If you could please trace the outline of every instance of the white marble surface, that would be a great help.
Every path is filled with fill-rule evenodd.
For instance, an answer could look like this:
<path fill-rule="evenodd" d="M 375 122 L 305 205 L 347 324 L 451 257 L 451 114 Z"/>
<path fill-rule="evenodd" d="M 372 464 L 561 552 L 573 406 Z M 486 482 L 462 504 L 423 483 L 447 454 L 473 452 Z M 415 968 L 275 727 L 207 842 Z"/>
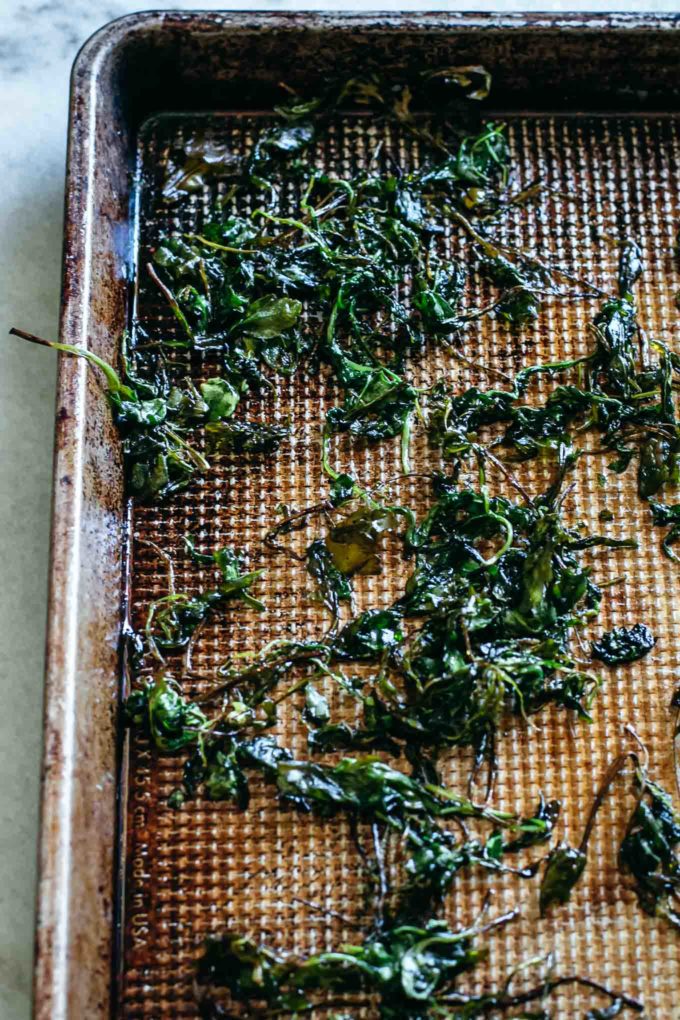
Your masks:
<path fill-rule="evenodd" d="M 43 642 L 46 595 L 55 363 L 48 352 L 0 339 L 0 704 L 0 1020 L 25 1020 L 29 1015 L 41 732 Z M 0 0 L 0 138 L 0 236 L 4 255 L 0 283 L 0 334 L 13 323 L 48 337 L 56 334 L 59 301 L 62 201 L 69 68 L 81 43 L 106 21 L 145 7 L 131 0 L 60 0 L 24 2 Z M 448 2 L 444 0 L 389 2 L 289 2 L 282 0 L 236 3 L 186 0 L 183 4 L 158 5 L 172 9 L 222 9 L 501 10 L 627 10 L 680 11 L 680 0 L 603 0 L 599 3 L 552 0 Z"/>

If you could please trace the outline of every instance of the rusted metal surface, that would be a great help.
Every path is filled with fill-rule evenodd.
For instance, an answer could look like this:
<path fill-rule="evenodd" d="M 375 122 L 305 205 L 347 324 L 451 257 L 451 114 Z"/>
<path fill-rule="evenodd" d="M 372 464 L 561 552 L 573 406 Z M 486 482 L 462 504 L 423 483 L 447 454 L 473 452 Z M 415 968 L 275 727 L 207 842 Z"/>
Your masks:
<path fill-rule="evenodd" d="M 455 63 L 484 63 L 495 72 L 494 102 L 502 111 L 546 110 L 569 115 L 587 110 L 666 111 L 677 108 L 677 20 L 672 18 L 440 15 L 396 16 L 137 14 L 106 27 L 85 46 L 74 68 L 66 204 L 62 338 L 114 359 L 119 337 L 131 310 L 135 252 L 129 201 L 138 130 L 152 116 L 169 112 L 268 109 L 284 67 L 289 84 L 310 90 L 323 72 L 354 73 L 357 66 L 432 67 Z M 34 1015 L 41 1020 L 97 1020 L 119 1009 L 117 920 L 123 903 L 122 858 L 126 820 L 126 755 L 117 720 L 120 694 L 119 638 L 126 584 L 124 561 L 128 527 L 117 441 L 98 383 L 81 362 L 62 360 L 59 373 L 46 705 L 43 803 Z M 160 997 L 157 1006 L 124 1005 L 122 1015 L 168 1017 L 168 1000 Z"/>

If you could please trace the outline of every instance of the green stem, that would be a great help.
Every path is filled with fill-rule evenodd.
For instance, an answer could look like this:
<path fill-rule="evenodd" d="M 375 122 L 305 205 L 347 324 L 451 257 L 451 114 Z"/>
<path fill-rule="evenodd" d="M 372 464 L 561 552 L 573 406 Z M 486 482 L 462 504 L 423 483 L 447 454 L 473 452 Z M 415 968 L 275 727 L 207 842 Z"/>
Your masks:
<path fill-rule="evenodd" d="M 512 545 L 514 534 L 513 528 L 511 522 L 506 517 L 489 511 L 488 516 L 495 520 L 505 532 L 506 537 L 501 546 L 495 554 L 484 562 L 487 567 L 495 564 Z"/>
<path fill-rule="evenodd" d="M 122 381 L 113 367 L 93 352 L 76 346 L 55 341 L 46 340 L 35 335 L 13 327 L 8 333 L 30 342 L 83 358 L 100 369 L 104 373 L 110 393 L 120 393 L 126 396 L 132 396 L 132 391 Z"/>
<path fill-rule="evenodd" d="M 160 278 L 156 272 L 152 264 L 148 262 L 147 270 L 151 278 L 161 292 L 165 297 L 171 309 L 191 341 L 194 339 L 193 331 L 190 325 L 178 303 L 176 297 L 170 289 Z"/>
<path fill-rule="evenodd" d="M 216 250 L 228 253 L 242 255 L 253 255 L 261 253 L 259 249 L 248 249 L 226 246 L 208 239 L 201 235 L 188 233 L 184 235 L 188 239 L 196 241 L 202 245 Z"/>
<path fill-rule="evenodd" d="M 332 480 L 336 480 L 339 476 L 339 472 L 332 468 L 329 461 L 330 434 L 325 429 L 322 433 L 321 445 L 322 453 L 322 467 L 324 471 Z"/>
<path fill-rule="evenodd" d="M 401 433 L 400 450 L 402 468 L 403 474 L 408 474 L 410 470 L 409 448 L 411 432 L 411 414 L 407 414 L 405 418 Z"/>
<path fill-rule="evenodd" d="M 334 253 L 326 244 L 318 232 L 302 221 L 287 217 L 279 217 L 260 209 L 257 213 L 268 221 L 283 226 L 287 226 L 300 231 L 310 237 L 327 257 L 332 257 Z"/>
<path fill-rule="evenodd" d="M 172 429 L 167 426 L 165 428 L 166 434 L 184 450 L 188 458 L 201 470 L 206 471 L 210 469 L 210 464 L 202 454 L 183 439 Z"/>

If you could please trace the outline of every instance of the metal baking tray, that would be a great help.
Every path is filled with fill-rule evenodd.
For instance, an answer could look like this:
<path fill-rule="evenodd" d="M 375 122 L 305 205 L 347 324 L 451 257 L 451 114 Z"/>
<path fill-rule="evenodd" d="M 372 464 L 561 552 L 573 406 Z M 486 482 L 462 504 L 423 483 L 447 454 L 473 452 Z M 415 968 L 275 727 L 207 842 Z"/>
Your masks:
<path fill-rule="evenodd" d="M 121 732 L 120 625 L 165 585 L 163 569 L 145 540 L 156 540 L 177 554 L 179 576 L 190 591 L 201 579 L 178 550 L 181 533 L 197 530 L 206 549 L 223 542 L 246 547 L 254 563 L 266 563 L 261 543 L 268 515 L 280 501 L 304 504 L 316 499 L 322 484 L 314 425 L 331 394 L 318 378 L 282 384 L 262 413 L 292 418 L 296 440 L 271 463 L 220 458 L 213 474 L 163 505 L 135 509 L 125 504 L 118 442 L 97 378 L 82 362 L 61 358 L 58 390 L 34 1016 L 43 1020 L 196 1018 L 190 969 L 203 937 L 229 919 L 288 948 L 333 945 L 347 935 L 342 921 L 309 910 L 293 893 L 352 914 L 358 873 L 343 821 L 321 823 L 280 812 L 263 795 L 242 815 L 230 805 L 194 802 L 178 813 L 165 807 L 179 767 Z M 201 129 L 244 146 L 280 95 L 279 80 L 310 94 L 324 74 L 350 75 L 374 65 L 407 70 L 482 63 L 495 75 L 488 114 L 505 118 L 524 184 L 539 174 L 549 183 L 544 198 L 506 226 L 518 242 L 553 254 L 606 285 L 615 268 L 597 236 L 629 231 L 642 240 L 648 267 L 639 294 L 645 329 L 672 342 L 673 298 L 679 282 L 672 255 L 677 209 L 678 20 L 671 16 L 320 15 L 146 13 L 123 18 L 103 28 L 82 49 L 73 71 L 67 183 L 61 338 L 115 360 L 119 338 L 135 313 L 152 330 L 173 328 L 157 301 L 138 282 L 137 268 L 161 231 L 201 222 L 215 193 L 194 196 L 177 211 L 163 206 L 158 194 L 167 152 Z M 680 659 L 675 633 L 680 591 L 676 568 L 663 558 L 629 478 L 598 490 L 596 459 L 591 457 L 579 477 L 573 512 L 595 523 L 604 499 L 616 513 L 618 530 L 645 538 L 635 558 L 622 551 L 597 567 L 602 578 L 629 575 L 608 601 L 604 625 L 645 618 L 661 639 L 644 663 L 609 673 L 590 727 L 570 727 L 563 716 L 541 715 L 534 732 L 514 725 L 501 743 L 498 806 L 531 806 L 540 788 L 565 800 L 562 835 L 575 840 L 603 765 L 621 745 L 623 724 L 633 722 L 650 747 L 655 774 L 671 787 L 669 697 Z M 594 839 L 594 860 L 571 905 L 543 922 L 537 919 L 535 888 L 519 892 L 506 878 L 496 883 L 498 911 L 525 896 L 522 918 L 492 938 L 488 977 L 498 980 L 517 961 L 552 946 L 561 972 L 582 972 L 643 998 L 649 1017 L 677 1017 L 680 965 L 676 936 L 639 911 L 617 877 L 609 829 L 622 826 L 621 805 L 609 800 Z M 210 664 L 294 626 L 301 633 L 317 624 L 298 565 L 278 563 L 272 610 L 256 620 L 234 614 L 215 622 L 202 637 L 199 663 Z M 512 367 L 587 343 L 588 306 L 548 301 L 538 323 L 517 336 L 489 320 L 468 338 L 489 361 Z M 314 156 L 323 165 L 359 166 L 374 128 L 364 119 L 350 115 L 336 124 L 327 147 Z M 475 874 L 460 879 L 449 904 L 453 921 L 470 920 L 482 904 L 484 885 Z M 356 471 L 378 478 L 397 471 L 396 450 L 385 445 L 354 453 Z M 378 602 L 391 598 L 389 568 L 383 577 L 367 579 L 365 595 Z M 586 1001 L 573 993 L 557 1002 L 559 1017 L 583 1016 Z M 443 355 L 418 373 L 454 372 Z M 452 763 L 450 781 L 462 783 L 469 761 Z M 400 495 L 418 506 L 422 497 L 409 483 Z M 302 748 L 291 717 L 285 739 Z M 416 463 L 433 454 L 416 438 Z"/>

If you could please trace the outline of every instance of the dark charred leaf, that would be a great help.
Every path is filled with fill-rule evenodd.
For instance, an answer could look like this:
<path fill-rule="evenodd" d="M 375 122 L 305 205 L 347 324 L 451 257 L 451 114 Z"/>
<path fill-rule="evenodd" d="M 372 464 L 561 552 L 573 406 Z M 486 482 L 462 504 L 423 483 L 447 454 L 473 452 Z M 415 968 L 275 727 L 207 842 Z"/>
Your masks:
<path fill-rule="evenodd" d="M 343 627 L 333 643 L 332 649 L 335 656 L 341 659 L 351 660 L 374 659 L 395 648 L 405 640 L 401 628 L 401 615 L 393 610 L 367 610 Z"/>
<path fill-rule="evenodd" d="M 650 916 L 662 917 L 674 927 L 680 928 L 680 914 L 677 909 L 677 902 L 680 891 L 680 861 L 676 849 L 680 841 L 680 818 L 675 810 L 670 796 L 661 786 L 649 779 L 642 770 L 638 768 L 634 781 L 633 792 L 637 802 L 619 851 L 619 865 L 623 872 L 632 876 L 634 889 L 641 907 Z"/>
<path fill-rule="evenodd" d="M 644 266 L 641 251 L 637 243 L 631 239 L 626 239 L 621 247 L 618 276 L 619 297 L 625 297 L 631 294 L 634 286 L 643 272 Z"/>
<path fill-rule="evenodd" d="M 678 558 L 672 548 L 680 538 L 680 504 L 667 505 L 650 500 L 649 504 L 655 526 L 668 527 L 668 530 L 662 541 L 662 548 L 664 552 L 671 560 L 678 562 Z"/>
<path fill-rule="evenodd" d="M 345 474 L 339 474 L 336 478 L 332 479 L 330 485 L 330 496 L 331 502 L 334 507 L 339 507 L 353 498 L 356 484 L 355 480 L 351 475 Z"/>
<path fill-rule="evenodd" d="M 540 844 L 550 839 L 560 814 L 560 802 L 556 800 L 546 802 L 542 794 L 535 814 L 532 818 L 525 821 L 522 834 L 510 842 L 503 844 L 503 853 L 515 853 L 532 846 Z"/>
<path fill-rule="evenodd" d="M 553 903 L 567 903 L 572 891 L 579 880 L 585 868 L 587 861 L 586 852 L 580 849 L 575 849 L 563 843 L 554 849 L 548 858 L 541 883 L 539 905 L 541 916 L 545 916 L 548 909 Z"/>
<path fill-rule="evenodd" d="M 306 564 L 308 572 L 317 581 L 321 600 L 328 610 L 337 618 L 341 602 L 350 600 L 352 595 L 351 583 L 346 575 L 338 569 L 330 552 L 323 540 L 316 540 L 308 546 L 306 553 Z"/>
<path fill-rule="evenodd" d="M 636 624 L 631 627 L 618 627 L 604 634 L 600 640 L 592 643 L 592 656 L 610 665 L 614 665 L 636 661 L 642 658 L 651 651 L 657 640 L 649 628 L 643 624 Z"/>

